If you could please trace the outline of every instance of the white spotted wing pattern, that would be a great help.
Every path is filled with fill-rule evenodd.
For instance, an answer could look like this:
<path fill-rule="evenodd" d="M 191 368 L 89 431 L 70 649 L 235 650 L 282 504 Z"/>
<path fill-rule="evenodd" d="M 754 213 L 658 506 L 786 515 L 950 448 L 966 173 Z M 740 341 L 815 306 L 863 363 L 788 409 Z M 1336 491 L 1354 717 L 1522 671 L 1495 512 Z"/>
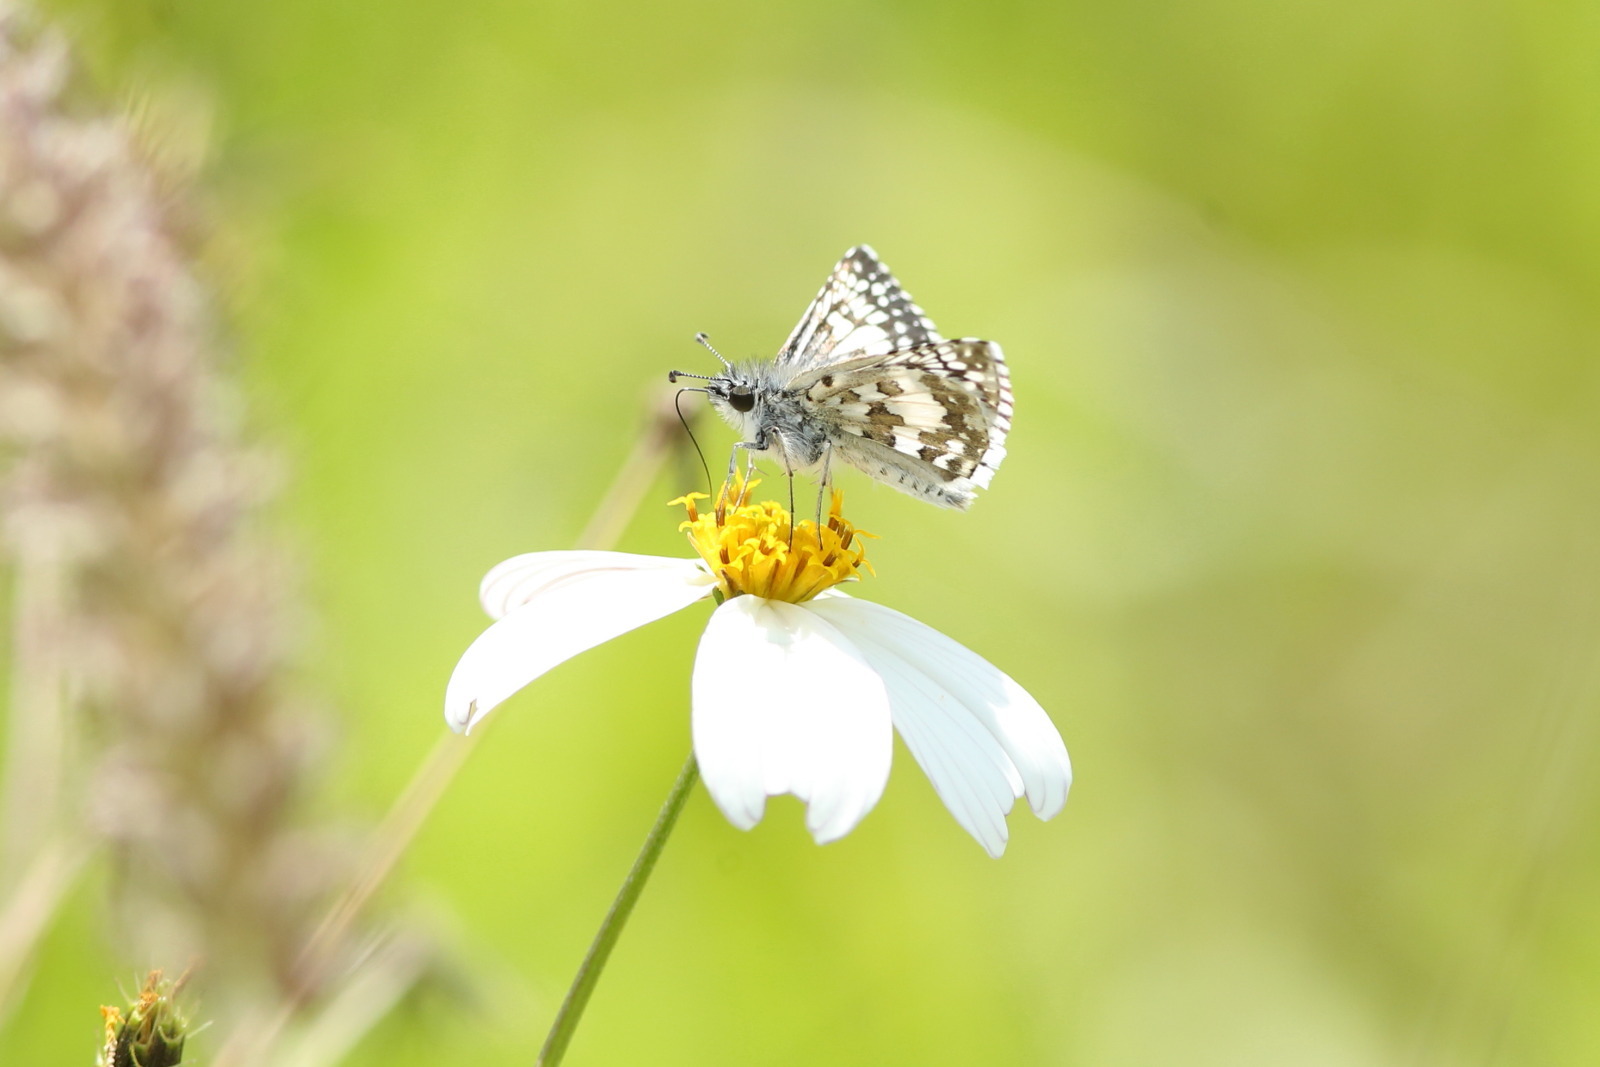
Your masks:
<path fill-rule="evenodd" d="M 987 487 L 1001 460 L 1014 406 L 1008 374 L 998 343 L 974 339 L 945 340 L 867 245 L 847 251 L 774 360 L 729 366 L 726 374 L 708 378 L 706 391 L 715 409 L 746 437 L 737 447 L 773 456 L 787 474 L 822 469 L 825 480 L 835 459 L 895 488 L 944 507 L 967 509 L 979 489 Z"/>

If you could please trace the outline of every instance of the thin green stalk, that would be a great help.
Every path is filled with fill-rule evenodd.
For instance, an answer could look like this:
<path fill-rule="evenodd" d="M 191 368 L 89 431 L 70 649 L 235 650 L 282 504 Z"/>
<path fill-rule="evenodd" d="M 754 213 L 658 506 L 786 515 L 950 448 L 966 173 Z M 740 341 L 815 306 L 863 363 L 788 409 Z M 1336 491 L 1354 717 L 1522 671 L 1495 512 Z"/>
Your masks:
<path fill-rule="evenodd" d="M 698 777 L 698 766 L 692 751 L 684 764 L 654 824 L 597 933 L 577 973 L 536 1061 L 538 1067 L 555 1067 L 560 1063 L 613 948 L 636 903 Z"/>

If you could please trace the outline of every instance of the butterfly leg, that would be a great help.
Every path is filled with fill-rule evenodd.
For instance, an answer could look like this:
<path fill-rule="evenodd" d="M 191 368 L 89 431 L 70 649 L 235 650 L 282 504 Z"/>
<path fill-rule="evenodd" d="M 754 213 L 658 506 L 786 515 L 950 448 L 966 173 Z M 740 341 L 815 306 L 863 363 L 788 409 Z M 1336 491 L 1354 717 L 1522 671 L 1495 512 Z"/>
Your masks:
<path fill-rule="evenodd" d="M 818 479 L 818 489 L 816 503 L 815 522 L 819 548 L 823 547 L 821 535 L 824 496 L 830 484 L 831 470 L 832 442 L 825 442 L 822 464 Z"/>
<path fill-rule="evenodd" d="M 726 475 L 723 485 L 722 494 L 726 494 L 728 487 L 734 483 L 740 449 L 745 446 L 741 443 L 736 443 L 731 450 Z"/>
<path fill-rule="evenodd" d="M 785 473 L 788 484 L 789 525 L 788 544 L 792 550 L 793 544 L 794 529 L 796 524 L 795 517 L 794 472 L 786 452 L 784 456 Z"/>
<path fill-rule="evenodd" d="M 754 451 L 747 448 L 745 469 L 743 479 L 740 503 L 745 503 L 751 491 L 750 484 L 755 472 Z"/>
<path fill-rule="evenodd" d="M 759 442 L 736 442 L 731 450 L 725 482 L 725 486 L 734 484 L 738 468 L 738 456 L 743 449 L 745 456 L 745 465 L 739 499 L 733 502 L 735 506 L 741 506 L 749 492 L 748 485 L 755 471 L 754 464 L 754 452 L 765 450 L 766 444 Z"/>

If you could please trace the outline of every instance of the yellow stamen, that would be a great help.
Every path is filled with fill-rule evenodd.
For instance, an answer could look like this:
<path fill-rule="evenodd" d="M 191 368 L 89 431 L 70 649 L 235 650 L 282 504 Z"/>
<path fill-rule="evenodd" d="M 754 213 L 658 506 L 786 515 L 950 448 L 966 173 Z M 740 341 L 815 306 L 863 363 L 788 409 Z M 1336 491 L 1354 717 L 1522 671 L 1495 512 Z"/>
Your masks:
<path fill-rule="evenodd" d="M 834 489 L 826 523 L 819 530 L 815 521 L 807 519 L 792 527 L 790 512 L 775 502 L 749 503 L 750 493 L 759 481 L 744 482 L 739 476 L 723 486 L 713 509 L 702 514 L 694 502 L 707 499 L 706 494 L 692 493 L 669 502 L 684 505 L 689 518 L 679 526 L 718 581 L 723 598 L 747 594 L 794 603 L 804 602 L 840 582 L 857 579 L 862 571 L 873 573 L 860 538 L 874 536 L 851 526 L 841 515 L 842 493 Z"/>

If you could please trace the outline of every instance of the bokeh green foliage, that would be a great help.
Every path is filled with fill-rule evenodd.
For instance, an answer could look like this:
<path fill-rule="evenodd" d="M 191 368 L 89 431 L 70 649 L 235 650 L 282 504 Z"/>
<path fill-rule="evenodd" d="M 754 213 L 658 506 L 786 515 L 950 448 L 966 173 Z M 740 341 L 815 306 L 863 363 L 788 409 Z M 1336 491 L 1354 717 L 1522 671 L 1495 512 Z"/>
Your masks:
<path fill-rule="evenodd" d="M 1596 733 L 1600 475 L 1595 362 L 1600 272 L 1600 25 L 1583 5 L 1412 3 L 598 4 L 400 0 L 386 5 L 55 0 L 100 90 L 211 113 L 209 269 L 230 318 L 256 425 L 294 457 L 283 527 L 304 546 L 316 614 L 308 669 L 342 716 L 325 810 L 376 817 L 438 736 L 444 678 L 482 624 L 472 593 L 484 569 L 511 553 L 570 545 L 638 430 L 643 394 L 671 367 L 707 368 L 690 335 L 703 328 L 733 357 L 772 353 L 840 251 L 869 240 L 946 332 L 1003 342 L 1019 398 L 1010 458 L 971 515 L 944 514 L 847 474 L 840 479 L 882 577 L 863 588 L 995 659 L 1050 708 L 1076 760 L 1078 788 L 1054 824 L 1014 814 L 1011 851 L 994 863 L 950 821 L 903 750 L 881 806 L 843 843 L 816 849 L 787 800 L 746 836 L 696 796 L 594 1000 L 569 1063 L 1579 1064 L 1600 1058 Z M 389 898 L 431 918 L 464 967 L 466 998 L 426 994 L 380 1025 L 350 1062 L 526 1064 L 688 745 L 687 678 L 700 616 L 690 612 L 582 657 L 517 698 L 436 813 Z M 0 1062 L 59 1063 L 94 1047 L 97 1004 L 125 965 L 98 943 L 94 886 L 74 900 L 0 1049 Z M 674 514 L 650 501 L 621 547 L 678 553 Z M 708 434 L 714 466 L 731 436 Z"/>

